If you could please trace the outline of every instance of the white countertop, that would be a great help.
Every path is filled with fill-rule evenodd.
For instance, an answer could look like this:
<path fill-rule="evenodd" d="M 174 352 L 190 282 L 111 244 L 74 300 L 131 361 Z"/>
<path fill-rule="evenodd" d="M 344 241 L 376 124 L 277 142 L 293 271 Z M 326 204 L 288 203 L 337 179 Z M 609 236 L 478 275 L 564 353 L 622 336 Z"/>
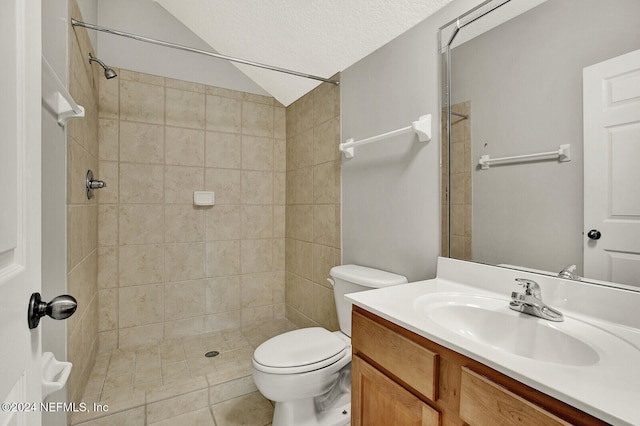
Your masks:
<path fill-rule="evenodd" d="M 352 303 L 428 339 L 471 358 L 538 390 L 611 424 L 634 426 L 640 425 L 640 333 L 638 308 L 640 304 L 640 293 L 596 286 L 500 268 L 449 259 L 439 258 L 438 277 L 434 279 L 346 295 Z M 558 330 L 570 330 L 571 325 L 578 323 L 596 327 L 589 344 L 598 354 L 598 361 L 590 365 L 569 365 L 536 360 L 513 354 L 454 332 L 432 320 L 423 310 L 417 308 L 416 301 L 426 295 L 440 293 L 456 293 L 471 294 L 504 300 L 505 312 L 522 315 L 508 309 L 511 291 L 519 291 L 513 279 L 520 277 L 536 280 L 541 285 L 543 302 L 565 314 L 565 322 L 553 323 Z M 618 343 L 612 346 L 607 339 L 615 339 Z"/>

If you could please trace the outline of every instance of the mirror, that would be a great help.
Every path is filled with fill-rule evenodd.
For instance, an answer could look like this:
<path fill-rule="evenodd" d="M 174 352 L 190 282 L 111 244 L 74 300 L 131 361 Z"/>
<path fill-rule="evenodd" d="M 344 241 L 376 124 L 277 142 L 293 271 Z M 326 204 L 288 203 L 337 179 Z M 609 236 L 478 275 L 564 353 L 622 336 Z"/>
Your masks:
<path fill-rule="evenodd" d="M 443 129 L 442 248 L 445 256 L 554 275 L 571 265 L 577 265 L 571 272 L 585 281 L 640 290 L 640 171 L 640 101 L 640 66 L 632 63 L 640 53 L 640 36 L 640 1 L 631 0 L 490 0 L 440 29 L 443 91 Z M 622 112 L 626 118 L 607 127 L 598 117 L 603 108 L 609 108 L 605 114 Z M 609 215 L 598 222 L 594 218 L 594 210 Z M 636 228 L 613 229 L 613 222 Z M 505 159 L 481 165 L 480 159 Z M 623 54 L 625 61 L 614 60 Z"/>

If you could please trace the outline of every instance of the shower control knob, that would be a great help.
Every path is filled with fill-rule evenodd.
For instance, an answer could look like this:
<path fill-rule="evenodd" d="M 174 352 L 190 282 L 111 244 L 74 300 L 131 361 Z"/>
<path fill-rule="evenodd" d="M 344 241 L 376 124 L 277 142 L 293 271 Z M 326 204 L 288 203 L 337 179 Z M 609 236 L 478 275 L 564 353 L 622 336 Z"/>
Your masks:
<path fill-rule="evenodd" d="M 87 198 L 90 199 L 93 197 L 93 193 L 94 189 L 106 188 L 106 182 L 99 180 L 95 180 L 92 170 L 88 170 L 86 176 L 85 182 Z"/>
<path fill-rule="evenodd" d="M 96 180 L 91 180 L 89 183 L 89 187 L 92 189 L 98 189 L 106 187 L 106 183 L 104 181 Z"/>
<path fill-rule="evenodd" d="M 73 296 L 65 295 L 57 296 L 49 302 L 43 302 L 40 293 L 37 292 L 32 294 L 29 302 L 28 313 L 28 324 L 30 329 L 36 328 L 39 324 L 40 318 L 46 315 L 53 319 L 60 320 L 70 317 L 77 310 L 77 301 Z"/>
<path fill-rule="evenodd" d="M 601 238 L 601 232 L 595 229 L 591 229 L 587 234 L 588 238 L 592 240 L 597 240 Z"/>

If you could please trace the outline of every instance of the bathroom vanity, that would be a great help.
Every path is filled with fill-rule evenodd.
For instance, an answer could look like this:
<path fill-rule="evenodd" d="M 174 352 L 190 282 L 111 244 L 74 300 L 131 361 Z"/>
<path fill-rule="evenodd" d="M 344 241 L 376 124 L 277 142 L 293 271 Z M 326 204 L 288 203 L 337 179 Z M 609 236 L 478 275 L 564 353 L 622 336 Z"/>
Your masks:
<path fill-rule="evenodd" d="M 356 306 L 353 313 L 352 406 L 353 425 L 388 425 L 392 424 L 413 425 L 521 425 L 539 426 L 544 425 L 603 425 L 607 424 L 572 407 L 531 388 L 472 359 L 433 342 L 368 312 Z"/>
<path fill-rule="evenodd" d="M 640 373 L 636 367 L 640 359 L 640 334 L 633 304 L 638 302 L 639 293 L 449 259 L 440 258 L 436 279 L 346 296 L 354 303 L 353 316 L 352 425 L 533 425 L 640 425 Z M 534 279 L 540 284 L 544 301 L 565 314 L 565 321 L 556 323 L 509 310 L 510 291 L 518 290 L 514 278 Z"/>

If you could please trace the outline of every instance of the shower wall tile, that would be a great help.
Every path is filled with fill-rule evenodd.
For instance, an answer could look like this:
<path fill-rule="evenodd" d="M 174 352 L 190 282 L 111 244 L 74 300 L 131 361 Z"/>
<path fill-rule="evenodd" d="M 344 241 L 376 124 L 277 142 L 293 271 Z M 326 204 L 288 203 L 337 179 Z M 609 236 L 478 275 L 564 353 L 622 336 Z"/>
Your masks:
<path fill-rule="evenodd" d="M 205 277 L 205 243 L 182 243 L 178 244 L 165 244 L 165 280 L 168 282 L 183 281 L 188 280 L 201 279 Z"/>
<path fill-rule="evenodd" d="M 118 310 L 117 301 L 118 292 L 117 289 L 105 289 L 99 291 L 99 298 L 100 302 L 99 307 L 99 322 L 98 331 L 105 331 L 112 330 L 117 328 L 117 314 Z"/>
<path fill-rule="evenodd" d="M 117 346 L 120 348 L 135 347 L 150 343 L 156 343 L 164 339 L 164 323 L 159 323 L 155 324 L 133 327 L 123 327 L 121 323 L 118 332 L 118 341 Z"/>
<path fill-rule="evenodd" d="M 241 168 L 242 155 L 241 134 L 236 134 L 213 132 L 206 132 L 206 167 L 219 168 L 237 169 Z"/>
<path fill-rule="evenodd" d="M 205 94 L 210 95 L 224 97 L 236 99 L 241 100 L 243 99 L 243 92 L 233 90 L 229 89 L 216 87 L 212 86 L 205 86 Z"/>
<path fill-rule="evenodd" d="M 188 242 L 204 241 L 205 235 L 205 211 L 198 207 L 191 205 L 174 204 L 176 205 L 165 205 L 165 243 Z"/>
<path fill-rule="evenodd" d="M 152 283 L 160 283 L 164 281 L 164 254 L 163 245 L 159 244 L 153 244 L 151 245 L 140 245 L 122 246 L 119 248 L 118 277 L 120 287 L 149 284 Z"/>
<path fill-rule="evenodd" d="M 164 224 L 164 209 L 163 205 L 151 204 L 120 204 L 119 211 L 119 228 L 118 232 L 120 245 L 162 243 L 164 239 L 164 234 L 163 230 Z"/>
<path fill-rule="evenodd" d="M 205 310 L 205 299 L 206 281 L 199 280 L 197 281 L 188 281 L 172 284 L 165 285 L 165 308 L 166 318 L 168 321 L 182 319 L 191 317 L 204 316 Z"/>
<path fill-rule="evenodd" d="M 273 304 L 268 306 L 264 306 L 248 308 L 241 309 L 241 326 L 246 326 L 258 322 L 262 322 L 270 320 L 274 318 L 273 311 Z"/>
<path fill-rule="evenodd" d="M 165 78 L 165 84 L 167 88 L 171 88 L 199 93 L 205 94 L 205 85 L 203 84 L 190 82 L 169 78 Z"/>
<path fill-rule="evenodd" d="M 120 119 L 122 120 L 158 124 L 164 124 L 164 116 L 165 96 L 163 87 L 150 84 L 141 83 L 134 81 L 126 81 L 122 80 L 120 84 Z"/>
<path fill-rule="evenodd" d="M 268 172 L 241 171 L 241 200 L 242 204 L 273 204 L 273 172 Z"/>
<path fill-rule="evenodd" d="M 118 229 L 118 206 L 115 204 L 101 204 L 98 208 L 98 246 L 112 246 L 117 245 Z"/>
<path fill-rule="evenodd" d="M 286 108 L 277 106 L 274 109 L 274 130 L 273 137 L 277 139 L 286 139 Z"/>
<path fill-rule="evenodd" d="M 240 274 L 240 241 L 214 241 L 206 244 L 206 277 L 219 277 L 223 276 L 236 275 Z"/>
<path fill-rule="evenodd" d="M 204 166 L 205 146 L 205 132 L 202 130 L 196 130 L 170 127 L 166 127 L 166 135 L 165 152 L 166 164 L 189 166 Z"/>
<path fill-rule="evenodd" d="M 286 132 L 287 138 L 295 137 L 305 131 L 313 128 L 313 92 L 310 92 L 305 95 L 287 107 L 286 116 Z"/>
<path fill-rule="evenodd" d="M 283 318 L 284 304 L 286 169 L 286 111 L 271 98 L 120 69 L 120 76 L 115 85 L 101 85 L 99 155 L 109 184 L 99 200 L 102 214 L 98 265 L 99 287 L 103 292 L 105 304 L 95 321 L 100 323 L 99 342 L 103 348 L 124 347 L 230 328 L 266 319 Z M 215 192 L 215 205 L 210 207 L 193 206 L 193 191 L 210 190 Z M 245 306 L 241 302 L 242 281 L 246 289 L 257 285 L 260 297 L 245 295 Z M 253 279 L 261 284 L 249 284 Z"/>
<path fill-rule="evenodd" d="M 98 332 L 98 353 L 104 353 L 110 351 L 118 347 L 118 330 L 109 330 L 111 331 Z"/>
<path fill-rule="evenodd" d="M 204 320 L 204 324 L 206 332 L 211 332 L 223 330 L 240 327 L 241 323 L 241 310 L 236 310 L 234 311 L 228 311 L 223 313 L 208 315 L 205 316 Z"/>
<path fill-rule="evenodd" d="M 205 309 L 207 314 L 213 314 L 228 311 L 234 311 L 240 309 L 240 276 L 234 276 L 209 279 L 205 287 Z"/>
<path fill-rule="evenodd" d="M 273 303 L 273 294 L 275 285 L 274 281 L 276 281 L 279 277 L 273 273 L 259 273 L 255 274 L 248 274 L 241 277 L 241 308 L 257 307 L 267 305 L 271 306 Z"/>
<path fill-rule="evenodd" d="M 125 162 L 162 164 L 164 161 L 164 127 L 160 125 L 120 121 L 120 161 Z"/>
<path fill-rule="evenodd" d="M 285 234 L 287 238 L 310 242 L 313 238 L 313 205 L 288 205 L 286 208 Z"/>
<path fill-rule="evenodd" d="M 119 124 L 117 120 L 111 119 L 105 119 L 101 118 L 99 121 L 99 131 L 98 135 L 99 141 L 99 153 L 98 158 L 99 160 L 118 161 L 119 157 Z"/>
<path fill-rule="evenodd" d="M 269 171 L 273 170 L 274 146 L 274 142 L 272 138 L 247 136 L 245 134 L 242 138 L 242 150 L 241 154 L 242 162 L 242 169 L 247 170 L 256 170 Z"/>
<path fill-rule="evenodd" d="M 286 204 L 286 173 L 282 172 L 274 172 L 273 177 L 274 181 L 273 182 L 274 187 L 273 202 L 274 206 L 281 206 Z"/>
<path fill-rule="evenodd" d="M 161 86 L 164 86 L 165 78 L 160 76 L 133 71 L 125 69 L 121 69 L 119 73 L 119 77 L 121 81 L 126 81 L 133 82 L 144 83 Z"/>
<path fill-rule="evenodd" d="M 282 139 L 276 138 L 274 141 L 274 159 L 273 163 L 274 171 L 281 172 L 286 172 L 287 168 L 286 167 L 286 154 L 287 148 L 286 143 L 286 139 Z"/>
<path fill-rule="evenodd" d="M 312 93 L 313 103 L 313 120 L 314 126 L 320 125 L 340 115 L 340 90 L 339 86 L 331 84 L 322 84 L 316 88 Z"/>
<path fill-rule="evenodd" d="M 67 231 L 67 263 L 69 271 L 93 251 L 97 248 L 97 219 L 98 213 L 97 204 L 91 204 L 89 205 L 69 205 L 67 209 L 67 222 L 68 226 Z"/>
<path fill-rule="evenodd" d="M 308 279 L 312 279 L 313 263 L 313 246 L 311 243 L 294 239 L 290 239 L 286 243 L 285 253 L 286 257 L 287 270 L 298 275 L 303 278 Z"/>
<path fill-rule="evenodd" d="M 118 286 L 118 247 L 98 247 L 98 273 L 97 280 L 98 288 L 103 289 L 110 288 Z"/>
<path fill-rule="evenodd" d="M 137 164 L 133 163 L 120 163 L 119 187 L 119 197 L 121 203 L 164 203 L 164 169 L 162 165 Z"/>
<path fill-rule="evenodd" d="M 341 154 L 336 148 L 340 142 L 340 121 L 338 116 L 328 121 L 315 127 L 313 133 L 313 152 L 314 164 L 318 164 L 330 161 L 339 161 Z"/>
<path fill-rule="evenodd" d="M 164 285 L 160 284 L 127 287 L 119 288 L 118 315 L 119 326 L 123 328 L 163 322 L 164 318 Z"/>
<path fill-rule="evenodd" d="M 206 98 L 206 130 L 233 133 L 241 133 L 242 127 L 242 101 L 238 99 L 234 99 L 225 97 L 208 95 Z"/>
<path fill-rule="evenodd" d="M 240 98 L 244 101 L 256 103 L 265 105 L 274 106 L 277 101 L 272 97 L 243 92 L 240 92 L 241 94 Z"/>
<path fill-rule="evenodd" d="M 87 170 L 92 170 L 97 173 L 98 169 L 98 159 L 85 150 L 83 146 L 76 142 L 74 139 L 70 138 L 67 151 L 67 180 L 69 183 L 67 194 L 67 200 L 69 204 L 90 204 L 95 201 L 89 200 L 86 195 L 86 188 L 84 184 L 87 172 Z"/>
<path fill-rule="evenodd" d="M 119 116 L 119 80 L 115 79 L 105 80 L 107 79 L 99 79 L 99 94 L 98 98 L 99 110 L 99 117 L 118 120 Z M 118 74 L 120 75 L 122 71 L 115 69 Z"/>
<path fill-rule="evenodd" d="M 274 108 L 272 105 L 268 105 L 251 102 L 242 102 L 242 133 L 246 135 L 262 136 L 267 137 L 273 137 L 274 131 Z"/>
<path fill-rule="evenodd" d="M 205 211 L 206 225 L 206 241 L 227 240 L 236 240 L 240 239 L 241 231 L 241 206 L 235 205 L 217 205 Z"/>
<path fill-rule="evenodd" d="M 340 263 L 340 154 L 337 148 L 340 142 L 340 96 L 339 87 L 328 84 L 324 83 L 286 108 L 286 201 L 284 235 L 285 287 L 283 291 L 284 306 L 278 309 L 290 320 L 300 327 L 319 325 L 334 330 L 338 328 L 332 289 L 326 280 L 332 267 Z"/>
<path fill-rule="evenodd" d="M 165 166 L 164 186 L 165 196 L 165 202 L 169 204 L 193 204 L 193 191 L 202 191 L 204 187 L 204 176 L 202 168 L 195 167 L 173 166 Z"/>
<path fill-rule="evenodd" d="M 312 204 L 314 197 L 314 188 L 313 181 L 314 177 L 313 168 L 309 167 L 293 170 L 286 173 L 286 202 L 293 205 L 298 204 Z"/>
<path fill-rule="evenodd" d="M 246 240 L 246 239 L 241 242 L 240 258 L 241 256 L 241 269 L 243 274 L 248 274 L 258 272 L 262 272 L 271 271 L 273 266 L 273 243 L 271 239 Z"/>
<path fill-rule="evenodd" d="M 119 185 L 119 163 L 116 161 L 99 161 L 99 176 L 94 176 L 94 178 L 105 181 L 107 186 L 102 188 L 98 191 L 94 191 L 94 196 L 96 196 L 98 204 L 118 203 L 118 199 L 119 193 L 118 189 Z"/>
<path fill-rule="evenodd" d="M 205 129 L 205 94 L 170 88 L 166 88 L 166 114 L 165 118 L 167 126 L 171 126 L 201 129 Z"/>
<path fill-rule="evenodd" d="M 67 321 L 67 328 L 73 331 L 81 331 L 87 324 L 85 321 L 90 314 L 88 308 L 91 301 L 97 294 L 97 286 L 95 277 L 97 277 L 97 252 L 95 249 L 91 254 L 84 259 L 71 270 L 68 275 L 67 289 L 70 294 L 74 295 L 78 302 L 78 306 L 83 308 L 77 313 L 80 315 L 75 315 Z"/>
<path fill-rule="evenodd" d="M 286 262 L 285 253 L 286 243 L 285 238 L 279 238 L 273 240 L 273 269 L 277 271 L 284 271 L 286 267 Z"/>
<path fill-rule="evenodd" d="M 241 207 L 241 239 L 273 238 L 273 207 L 270 205 L 245 205 Z"/>
<path fill-rule="evenodd" d="M 340 185 L 340 162 L 328 162 L 313 166 L 312 172 L 313 176 L 313 204 L 334 204 L 339 203 Z"/>
<path fill-rule="evenodd" d="M 205 325 L 205 317 L 199 316 L 200 317 L 195 317 L 172 321 L 166 321 L 164 329 L 164 339 L 174 339 L 189 336 L 196 336 L 208 332 Z M 176 378 L 180 380 L 180 375 Z"/>
<path fill-rule="evenodd" d="M 330 284 L 327 280 L 327 271 L 331 271 L 331 268 L 340 264 L 340 260 L 334 248 L 317 244 L 312 244 L 312 280 L 316 283 L 323 285 L 326 287 L 330 288 Z"/>
<path fill-rule="evenodd" d="M 314 153 L 313 148 L 314 129 L 307 129 L 309 130 L 287 139 L 286 154 L 286 167 L 287 171 L 294 170 L 313 165 L 313 157 Z"/>
<path fill-rule="evenodd" d="M 214 191 L 216 200 L 216 204 L 240 204 L 241 173 L 239 170 L 227 169 L 217 169 L 207 168 L 205 171 L 205 190 L 210 191 Z"/>
<path fill-rule="evenodd" d="M 285 238 L 286 220 L 285 222 L 286 207 L 283 205 L 273 205 L 273 238 Z"/>

